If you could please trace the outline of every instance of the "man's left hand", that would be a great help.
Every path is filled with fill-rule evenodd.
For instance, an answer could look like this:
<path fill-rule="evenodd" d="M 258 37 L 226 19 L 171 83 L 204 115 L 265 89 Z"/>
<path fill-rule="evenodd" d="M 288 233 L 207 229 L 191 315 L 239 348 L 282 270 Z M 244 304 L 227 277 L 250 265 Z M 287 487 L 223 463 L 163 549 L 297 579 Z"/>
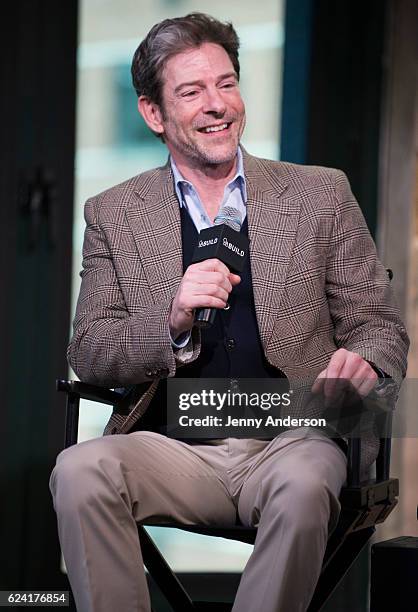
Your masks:
<path fill-rule="evenodd" d="M 366 397 L 374 387 L 375 382 L 378 377 L 371 365 L 358 354 L 341 348 L 334 353 L 326 369 L 319 374 L 314 383 L 312 389 L 312 393 L 324 393 L 326 405 L 339 398 L 341 391 L 341 385 L 338 381 L 342 379 L 349 381 L 354 390 L 362 397 Z"/>

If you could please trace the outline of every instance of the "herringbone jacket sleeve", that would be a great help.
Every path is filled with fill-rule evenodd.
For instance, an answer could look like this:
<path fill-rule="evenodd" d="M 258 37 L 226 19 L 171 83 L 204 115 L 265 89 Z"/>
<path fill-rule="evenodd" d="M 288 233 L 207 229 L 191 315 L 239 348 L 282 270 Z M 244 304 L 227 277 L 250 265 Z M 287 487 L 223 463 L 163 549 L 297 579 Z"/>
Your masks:
<path fill-rule="evenodd" d="M 335 331 L 334 336 L 336 345 L 359 354 L 365 359 L 372 362 L 400 383 L 406 372 L 406 356 L 408 351 L 409 341 L 405 328 L 400 318 L 399 313 L 386 271 L 377 256 L 376 249 L 361 211 L 351 191 L 347 178 L 343 172 L 338 171 L 335 175 L 335 215 L 333 229 L 331 235 L 327 271 L 326 293 Z"/>
<path fill-rule="evenodd" d="M 176 369 L 176 358 L 171 345 L 167 325 L 171 299 L 155 304 L 150 300 L 149 289 L 142 279 L 130 275 L 132 263 L 138 259 L 136 251 L 126 242 L 128 233 L 123 223 L 123 212 L 115 219 L 112 245 L 108 244 L 110 232 L 106 233 L 101 226 L 99 210 L 100 196 L 87 201 L 85 209 L 86 226 L 83 249 L 83 264 L 81 285 L 74 322 L 74 333 L 68 349 L 68 360 L 81 381 L 106 386 L 119 386 L 135 384 L 174 374 Z M 126 301 L 120 283 L 120 276 L 126 277 L 126 281 L 137 296 L 134 313 Z M 115 254 L 117 250 L 120 268 L 126 267 L 126 272 L 118 275 L 115 266 Z"/>

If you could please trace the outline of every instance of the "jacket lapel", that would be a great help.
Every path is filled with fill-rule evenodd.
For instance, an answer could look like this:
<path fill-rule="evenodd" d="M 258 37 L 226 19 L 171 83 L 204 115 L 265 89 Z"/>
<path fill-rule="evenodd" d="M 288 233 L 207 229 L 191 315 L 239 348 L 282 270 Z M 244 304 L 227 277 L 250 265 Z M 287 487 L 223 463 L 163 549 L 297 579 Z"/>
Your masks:
<path fill-rule="evenodd" d="M 297 231 L 300 205 L 297 201 L 284 197 L 287 186 L 285 172 L 278 176 L 277 167 L 273 171 L 243 150 L 244 166 L 247 189 L 247 209 L 252 279 L 256 314 L 263 346 L 267 347 L 274 322 L 280 311 L 280 303 Z M 172 298 L 183 275 L 180 211 L 173 184 L 173 178 L 169 164 L 156 171 L 137 187 L 136 198 L 127 208 L 127 217 L 154 301 L 158 303 Z"/>
<path fill-rule="evenodd" d="M 130 204 L 127 209 L 127 217 L 141 260 L 142 265 L 155 303 L 160 303 L 172 298 L 181 280 L 183 274 L 181 232 L 179 205 L 174 189 L 171 170 L 168 163 L 165 167 L 157 169 L 151 178 L 138 187 L 135 194 L 137 199 Z"/>
<path fill-rule="evenodd" d="M 266 350 L 273 328 L 274 322 L 280 311 L 280 304 L 283 290 L 285 286 L 287 270 L 290 262 L 297 231 L 300 208 L 299 202 L 284 198 L 287 186 L 285 171 L 281 177 L 276 166 L 274 172 L 264 164 L 261 166 L 258 160 L 244 152 L 244 166 L 247 185 L 247 208 L 252 280 L 256 313 L 262 344 Z"/>

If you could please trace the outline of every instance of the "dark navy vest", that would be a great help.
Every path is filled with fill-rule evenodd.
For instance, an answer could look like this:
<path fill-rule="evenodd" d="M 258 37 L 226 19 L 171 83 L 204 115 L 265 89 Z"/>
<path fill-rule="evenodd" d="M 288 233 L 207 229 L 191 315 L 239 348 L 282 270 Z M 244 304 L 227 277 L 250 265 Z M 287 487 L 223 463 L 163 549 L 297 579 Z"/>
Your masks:
<path fill-rule="evenodd" d="M 214 324 L 211 328 L 201 330 L 201 351 L 197 360 L 177 369 L 176 377 L 189 378 L 274 378 L 284 375 L 265 360 L 256 318 L 251 274 L 250 259 L 247 257 L 240 284 L 233 288 L 228 301 L 230 306 L 229 310 L 218 310 Z M 162 432 L 161 424 L 165 422 L 166 399 L 166 381 L 161 381 L 158 390 L 140 423 L 141 429 L 156 429 Z M 194 251 L 199 235 L 194 224 L 185 207 L 181 207 L 181 220 L 183 259 L 183 272 L 191 264 Z M 248 226 L 246 218 L 240 231 L 248 235 Z"/>
<path fill-rule="evenodd" d="M 241 283 L 233 288 L 228 301 L 230 308 L 226 310 L 218 310 L 214 325 L 210 328 L 201 330 L 202 347 L 199 358 L 192 363 L 178 369 L 177 376 L 192 378 L 196 377 L 215 378 L 253 378 L 276 377 L 280 376 L 279 371 L 268 364 L 264 356 L 256 318 L 249 257 L 247 257 L 245 267 L 241 275 Z M 183 257 L 183 271 L 190 265 L 199 235 L 186 209 L 182 206 L 181 214 Z M 246 218 L 240 231 L 248 235 L 248 226 Z"/>

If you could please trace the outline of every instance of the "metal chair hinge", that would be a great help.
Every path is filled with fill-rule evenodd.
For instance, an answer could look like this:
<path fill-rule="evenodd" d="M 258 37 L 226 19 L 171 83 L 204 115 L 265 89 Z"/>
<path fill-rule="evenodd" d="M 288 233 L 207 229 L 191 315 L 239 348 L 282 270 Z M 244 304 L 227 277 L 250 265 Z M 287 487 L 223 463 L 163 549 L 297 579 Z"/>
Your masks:
<path fill-rule="evenodd" d="M 367 506 L 370 508 L 375 505 L 375 493 L 373 489 L 369 489 L 367 493 Z"/>
<path fill-rule="evenodd" d="M 395 483 L 391 482 L 388 486 L 388 498 L 390 502 L 393 502 L 394 499 L 396 499 L 396 492 Z"/>

